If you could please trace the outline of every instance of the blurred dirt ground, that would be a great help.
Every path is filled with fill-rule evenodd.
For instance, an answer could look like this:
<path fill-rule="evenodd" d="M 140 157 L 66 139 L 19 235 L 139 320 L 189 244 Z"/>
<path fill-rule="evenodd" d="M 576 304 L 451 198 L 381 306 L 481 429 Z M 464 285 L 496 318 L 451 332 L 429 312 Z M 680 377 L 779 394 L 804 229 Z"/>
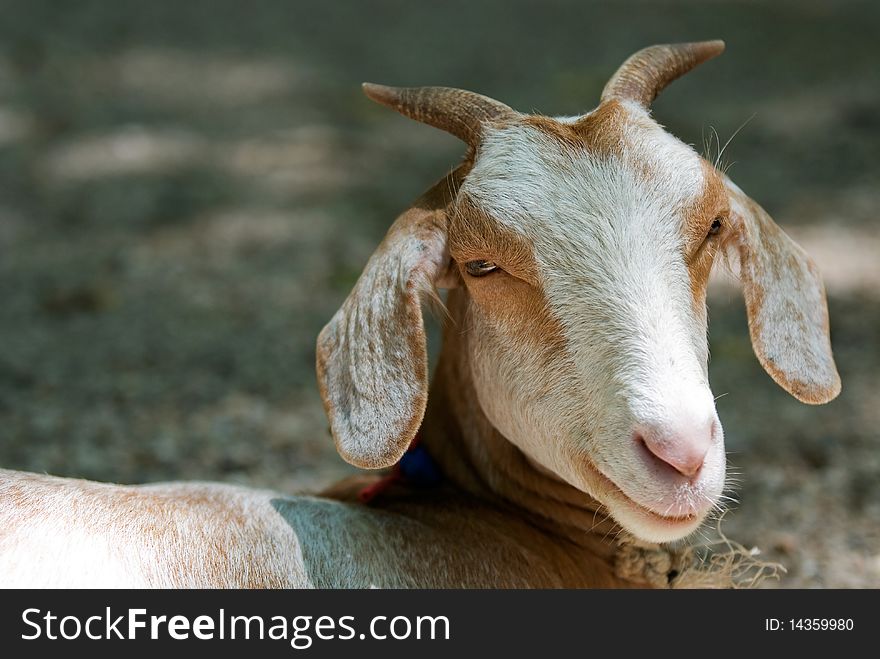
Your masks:
<path fill-rule="evenodd" d="M 608 75 L 633 50 L 655 42 L 725 38 L 728 53 L 673 85 L 655 104 L 655 117 L 699 149 L 715 130 L 724 142 L 751 115 L 755 115 L 726 150 L 732 176 L 814 254 L 827 278 L 835 350 L 845 389 L 839 400 L 818 409 L 799 404 L 771 383 L 751 354 L 740 294 L 722 281 L 713 288 L 710 309 L 713 382 L 732 463 L 740 475 L 739 504 L 724 520 L 728 535 L 789 567 L 781 586 L 880 587 L 880 239 L 878 231 L 880 164 L 880 4 L 865 2 L 582 2 L 149 2 L 2 2 L 0 27 L 0 466 L 128 483 L 169 479 L 214 479 L 293 491 L 318 487 L 351 470 L 335 455 L 313 380 L 314 339 L 351 287 L 367 258 L 396 214 L 461 156 L 455 139 L 372 105 L 360 95 L 359 82 L 454 85 L 481 91 L 522 109 L 570 115 L 592 108 Z"/>

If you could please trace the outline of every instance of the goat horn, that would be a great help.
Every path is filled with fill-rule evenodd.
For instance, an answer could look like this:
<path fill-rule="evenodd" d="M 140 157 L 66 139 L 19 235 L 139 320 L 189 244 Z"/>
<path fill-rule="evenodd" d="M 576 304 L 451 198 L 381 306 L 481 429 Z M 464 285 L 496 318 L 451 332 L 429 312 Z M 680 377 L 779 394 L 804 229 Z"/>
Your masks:
<path fill-rule="evenodd" d="M 709 41 L 649 46 L 635 53 L 622 64 L 605 86 L 601 96 L 602 102 L 611 99 L 632 100 L 647 108 L 664 88 L 673 81 L 702 63 L 720 54 L 726 45 L 720 40 Z"/>
<path fill-rule="evenodd" d="M 516 116 L 516 112 L 503 103 L 473 92 L 458 89 L 442 87 L 428 87 L 400 88 L 368 83 L 363 83 L 363 90 L 367 97 L 376 102 L 391 108 L 412 119 L 441 129 L 454 135 L 472 147 L 478 146 L 481 134 L 482 125 L 487 122 Z"/>

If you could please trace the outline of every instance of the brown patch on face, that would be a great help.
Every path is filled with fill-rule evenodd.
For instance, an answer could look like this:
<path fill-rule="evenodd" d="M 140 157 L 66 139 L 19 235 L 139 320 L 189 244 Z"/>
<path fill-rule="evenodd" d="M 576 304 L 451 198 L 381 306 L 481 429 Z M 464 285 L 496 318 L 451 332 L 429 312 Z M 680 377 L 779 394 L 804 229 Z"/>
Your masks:
<path fill-rule="evenodd" d="M 471 260 L 484 259 L 497 263 L 510 273 L 534 285 L 539 283 L 538 267 L 535 260 L 533 247 L 529 240 L 503 224 L 479 208 L 468 199 L 464 198 L 456 202 L 449 215 L 449 231 L 448 238 L 450 255 L 461 265 Z"/>
<path fill-rule="evenodd" d="M 564 123 L 550 117 L 539 115 L 529 115 L 522 118 L 522 123 L 538 130 L 544 134 L 570 147 L 583 147 L 584 143 L 582 137 L 575 128 L 574 124 Z"/>
<path fill-rule="evenodd" d="M 473 303 L 488 324 L 517 345 L 527 346 L 530 351 L 536 351 L 546 366 L 557 360 L 565 353 L 567 344 L 561 324 L 551 313 L 543 290 L 500 270 L 480 278 L 469 277 L 463 273 Z"/>
<path fill-rule="evenodd" d="M 458 264 L 460 275 L 475 305 L 481 312 L 486 321 L 509 337 L 514 337 L 541 351 L 548 361 L 565 349 L 566 342 L 561 325 L 551 313 L 542 286 L 532 244 L 528 240 L 464 199 L 457 204 L 450 218 L 449 242 L 451 255 Z M 465 265 L 469 260 L 487 259 L 499 265 L 499 269 L 480 278 L 467 275 Z"/>
<path fill-rule="evenodd" d="M 625 127 L 636 119 L 617 101 L 613 100 L 602 104 L 591 113 L 572 123 L 563 123 L 549 117 L 537 115 L 528 116 L 523 119 L 524 124 L 532 127 L 570 147 L 585 149 L 600 155 L 621 155 L 626 144 Z"/>
<path fill-rule="evenodd" d="M 730 230 L 729 207 L 729 199 L 721 177 L 715 168 L 706 161 L 702 161 L 704 184 L 703 190 L 699 197 L 685 209 L 683 217 L 684 242 L 687 256 L 687 266 L 694 309 L 702 314 L 705 307 L 706 292 L 711 269 L 720 244 Z M 721 229 L 717 235 L 709 237 L 709 232 L 715 219 L 720 219 L 722 223 Z"/>
<path fill-rule="evenodd" d="M 602 104 L 593 112 L 577 121 L 573 126 L 586 148 L 595 153 L 602 155 L 620 155 L 624 153 L 628 144 L 626 135 L 628 127 L 639 124 L 639 118 L 629 111 L 617 101 L 613 100 Z M 651 124 L 645 124 L 646 128 Z"/>

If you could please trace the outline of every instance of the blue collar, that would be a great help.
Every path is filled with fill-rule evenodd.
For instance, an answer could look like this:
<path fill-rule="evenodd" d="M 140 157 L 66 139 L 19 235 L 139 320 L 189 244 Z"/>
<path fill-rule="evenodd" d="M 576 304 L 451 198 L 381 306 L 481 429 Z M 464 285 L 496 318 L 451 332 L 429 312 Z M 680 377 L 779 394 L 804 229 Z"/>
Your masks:
<path fill-rule="evenodd" d="M 439 466 L 424 446 L 418 440 L 418 434 L 416 439 L 401 458 L 397 466 L 400 476 L 406 484 L 418 487 L 436 487 L 444 478 Z"/>
<path fill-rule="evenodd" d="M 421 443 L 419 434 L 417 434 L 410 446 L 392 470 L 379 480 L 360 490 L 358 497 L 362 503 L 368 504 L 394 484 L 401 483 L 407 486 L 419 488 L 437 487 L 443 480 L 443 475 L 439 466 Z"/>

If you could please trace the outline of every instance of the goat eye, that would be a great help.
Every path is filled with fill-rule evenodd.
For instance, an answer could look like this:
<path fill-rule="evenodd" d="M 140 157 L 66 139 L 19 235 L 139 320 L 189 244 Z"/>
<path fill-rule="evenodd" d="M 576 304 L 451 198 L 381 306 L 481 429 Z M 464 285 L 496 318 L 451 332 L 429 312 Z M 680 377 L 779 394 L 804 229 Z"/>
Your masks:
<path fill-rule="evenodd" d="M 721 230 L 724 220 L 722 216 L 718 216 L 713 221 L 708 232 L 708 236 L 714 236 L 718 234 Z"/>
<path fill-rule="evenodd" d="M 495 263 L 483 260 L 476 260 L 465 263 L 465 267 L 468 274 L 474 277 L 479 277 L 484 276 L 497 269 L 498 267 Z"/>

